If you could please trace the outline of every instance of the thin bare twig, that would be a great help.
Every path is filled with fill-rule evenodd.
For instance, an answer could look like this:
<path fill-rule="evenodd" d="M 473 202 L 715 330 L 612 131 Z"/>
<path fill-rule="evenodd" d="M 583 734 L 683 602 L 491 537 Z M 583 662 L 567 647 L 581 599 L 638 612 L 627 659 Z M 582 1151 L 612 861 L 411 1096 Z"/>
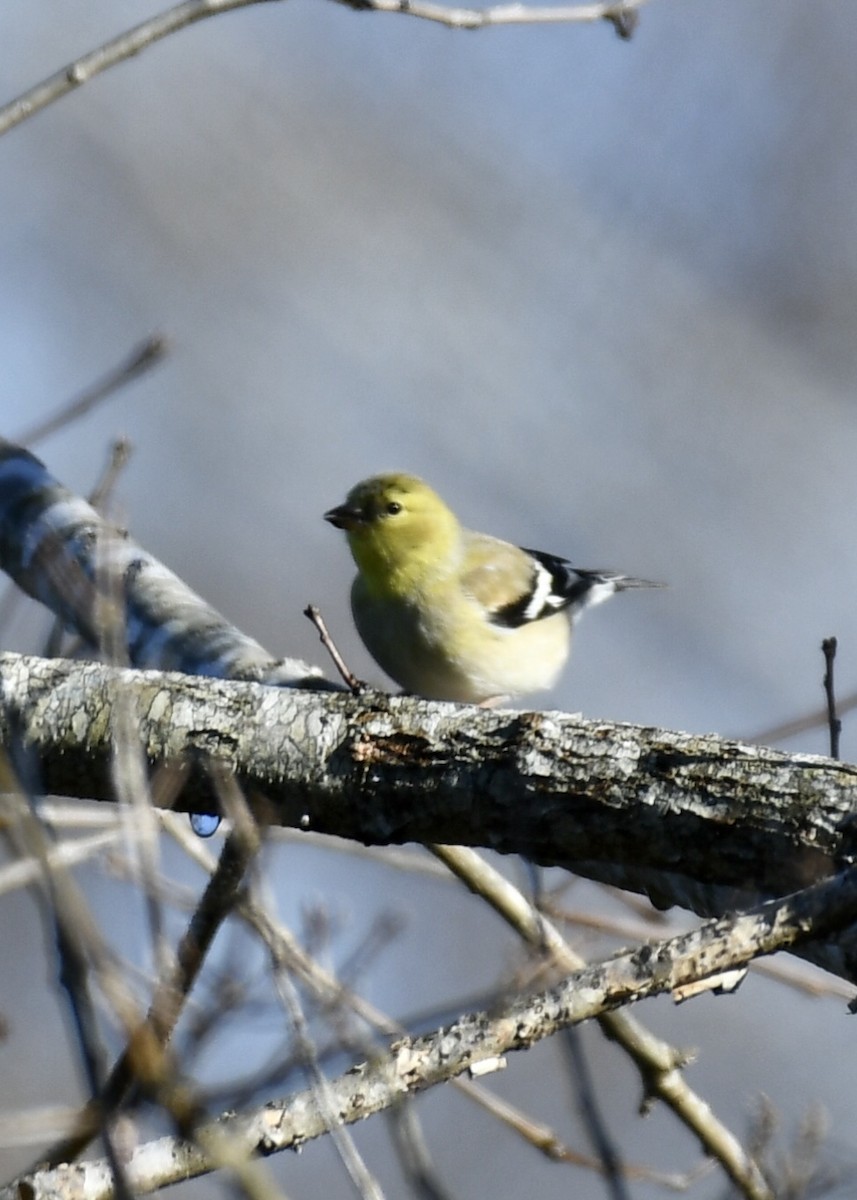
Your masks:
<path fill-rule="evenodd" d="M 38 770 L 21 744 L 13 747 L 14 757 L 4 758 L 0 769 L 6 786 L 10 784 L 21 800 L 14 825 L 19 843 L 41 866 L 38 884 L 46 926 L 51 932 L 56 951 L 58 984 L 65 995 L 80 1061 L 90 1096 L 99 1095 L 106 1070 L 106 1051 L 99 1027 L 94 991 L 99 979 L 98 964 L 107 967 L 103 946 L 88 920 L 80 919 L 84 911 L 79 897 L 62 871 L 57 859 L 51 859 L 52 832 L 39 811 Z M 123 1161 L 117 1150 L 110 1114 L 100 1113 L 97 1130 L 104 1144 L 116 1200 L 133 1200 Z M 3 831 L 10 840 L 16 841 L 11 829 Z"/>
<path fill-rule="evenodd" d="M 420 1123 L 416 1115 L 413 1104 L 403 1103 L 391 1107 L 388 1114 L 393 1146 L 406 1179 L 418 1200 L 452 1200 L 452 1195 L 442 1183 L 432 1158 Z"/>
<path fill-rule="evenodd" d="M 404 15 L 435 22 L 457 29 L 477 29 L 492 26 L 518 24 L 562 24 L 606 21 L 612 24 L 620 37 L 626 41 L 634 31 L 637 11 L 649 0 L 622 0 L 599 3 L 530 7 L 522 3 L 512 3 L 479 8 L 454 7 L 435 3 L 430 0 L 338 0 L 355 10 L 384 12 Z"/>
<path fill-rule="evenodd" d="M 576 1094 L 579 1115 L 596 1155 L 608 1194 L 615 1200 L 630 1200 L 630 1193 L 627 1186 L 625 1164 L 610 1132 L 598 1098 L 595 1084 L 583 1046 L 581 1029 L 576 1026 L 571 1026 L 561 1032 L 561 1043 L 566 1053 L 570 1069 L 569 1075 Z"/>
<path fill-rule="evenodd" d="M 108 458 L 101 476 L 88 496 L 89 503 L 99 512 L 103 513 L 108 505 L 120 474 L 126 466 L 130 458 L 132 450 L 132 443 L 128 437 L 118 437 L 113 440 L 110 446 Z"/>
<path fill-rule="evenodd" d="M 323 1116 L 335 1148 L 355 1190 L 365 1200 L 383 1200 L 384 1194 L 377 1179 L 371 1172 L 360 1154 L 348 1129 L 339 1116 L 337 1098 L 320 1064 L 316 1048 L 302 1010 L 296 988 L 284 961 L 275 955 L 273 965 L 274 983 L 282 1004 L 289 1018 L 297 1045 L 299 1058 L 306 1073 L 317 1105 Z"/>
<path fill-rule="evenodd" d="M 772 1195 L 756 1164 L 729 1129 L 716 1118 L 707 1104 L 690 1088 L 680 1070 L 683 1060 L 679 1052 L 653 1035 L 628 1012 L 605 1012 L 596 1017 L 605 1034 L 624 1049 L 640 1072 L 647 1100 L 661 1099 L 696 1136 L 708 1154 L 717 1159 L 746 1200 L 772 1200 Z M 568 945 L 553 925 L 541 914 L 536 911 L 518 890 L 478 854 L 470 848 L 434 845 L 431 851 L 476 894 L 484 898 L 521 937 L 537 949 L 548 952 L 562 970 L 571 972 L 582 969 L 583 961 Z"/>
<path fill-rule="evenodd" d="M 22 445 L 30 446 L 71 423 L 158 363 L 165 356 L 168 346 L 166 338 L 160 334 L 154 334 L 133 349 L 124 360 L 74 398 L 66 403 L 52 416 L 45 418 L 28 429 L 16 439 Z"/>
<path fill-rule="evenodd" d="M 362 1027 L 387 1037 L 406 1036 L 406 1028 L 372 1005 L 339 978 L 332 975 L 307 953 L 288 929 L 250 896 L 243 894 L 236 911 L 267 946 L 273 961 L 283 963 L 315 996 L 325 1013 L 346 1010 L 360 1021 L 361 1031 L 351 1028 L 343 1040 L 343 1046 L 356 1050 L 371 1058 L 377 1052 Z M 595 1160 L 571 1150 L 552 1131 L 469 1079 L 460 1077 L 451 1081 L 452 1085 L 551 1160 L 596 1170 L 601 1166 Z M 415 1116 L 412 1112 L 404 1120 L 409 1132 L 417 1134 L 407 1147 L 412 1162 L 402 1165 L 423 1200 L 434 1194 L 433 1200 L 443 1196 L 443 1189 L 422 1146 Z M 215 868 L 215 861 L 204 843 L 190 834 L 187 823 L 176 814 L 161 813 L 161 822 L 193 860 L 210 874 Z M 627 1178 L 654 1178 L 646 1168 L 626 1165 Z M 397 1105 L 392 1110 L 398 1142 L 403 1127 L 395 1119 L 402 1106 Z M 665 1184 L 679 1190 L 687 1186 L 671 1176 L 672 1182 Z M 434 865 L 447 881 L 451 879 L 450 873 L 438 863 Z M 655 1182 L 664 1182 L 659 1175 Z"/>
<path fill-rule="evenodd" d="M 551 1127 L 523 1113 L 504 1098 L 463 1078 L 455 1080 L 460 1091 L 478 1104 L 552 1162 L 562 1163 L 603 1174 L 603 1163 L 592 1156 L 573 1150 L 562 1141 Z M 714 1159 L 706 1157 L 685 1173 L 671 1173 L 661 1172 L 642 1164 L 625 1162 L 621 1166 L 623 1177 L 630 1182 L 649 1182 L 675 1192 L 687 1192 L 692 1184 L 711 1172 L 716 1166 Z"/>
<path fill-rule="evenodd" d="M 0 136 L 109 68 L 127 60 L 167 36 L 202 20 L 226 12 L 273 0 L 187 0 L 130 29 L 70 63 L 0 108 Z M 613 0 L 609 2 L 529 8 L 517 3 L 479 9 L 447 7 L 424 0 L 339 0 L 354 9 L 396 13 L 441 23 L 453 28 L 473 29 L 499 25 L 609 22 L 623 40 L 629 38 L 635 26 L 637 10 L 648 0 Z"/>
<path fill-rule="evenodd" d="M 328 630 L 318 607 L 310 604 L 303 610 L 304 614 L 311 622 L 317 630 L 319 637 L 346 685 L 355 693 L 359 692 L 365 685 L 351 672 L 337 648 Z"/>
<path fill-rule="evenodd" d="M 334 835 L 295 830 L 282 826 L 271 828 L 270 835 L 271 842 L 298 844 L 312 846 L 333 853 L 371 861 L 386 868 L 430 878 L 440 882 L 452 883 L 448 871 L 438 862 L 428 856 L 422 847 L 400 846 L 372 847 Z"/>
<path fill-rule="evenodd" d="M 825 693 L 830 743 L 830 757 L 839 760 L 839 747 L 842 724 L 837 714 L 834 680 L 834 665 L 837 649 L 837 637 L 828 637 L 823 640 L 821 648 L 825 659 L 825 672 L 823 683 Z"/>
<path fill-rule="evenodd" d="M 79 864 L 100 853 L 106 848 L 115 844 L 121 838 L 121 830 L 115 822 L 112 827 L 87 837 L 61 840 L 46 849 L 47 863 L 50 870 L 59 867 L 66 869 Z M 38 856 L 30 854 L 3 865 L 0 869 L 0 896 L 36 882 L 43 875 L 44 865 Z M 42 811 L 42 819 L 52 825 Z"/>
<path fill-rule="evenodd" d="M 260 936 L 268 947 L 273 959 L 284 964 L 316 995 L 324 1011 L 350 1010 L 364 1023 L 387 1037 L 404 1035 L 402 1027 L 356 994 L 309 957 L 304 946 L 298 944 L 291 933 L 246 893 L 240 900 L 237 911 Z M 478 1084 L 460 1076 L 453 1081 L 455 1086 L 551 1160 L 592 1170 L 603 1170 L 603 1164 L 566 1146 L 553 1130 L 525 1115 Z M 191 836 L 186 822 L 176 814 L 161 813 L 161 821 L 203 870 L 214 870 L 214 860 L 207 846 Z M 624 1163 L 621 1170 L 628 1181 L 645 1179 L 682 1192 L 713 1164 L 710 1158 L 686 1176 L 673 1175 L 663 1176 L 641 1165 Z M 371 1059 L 375 1052 L 366 1048 L 365 1035 L 352 1033 L 344 1037 L 343 1045 L 360 1050 Z M 532 918 L 532 932 L 537 934 L 539 916 L 515 889 L 511 888 L 512 898 L 516 896 Z M 429 1188 L 417 1189 L 421 1196 L 431 1195 L 431 1185 L 439 1195 L 443 1192 L 436 1180 L 428 1180 Z M 684 1081 L 679 1077 L 678 1103 L 686 1102 Z M 416 1167 L 422 1183 L 425 1164 L 421 1161 Z M 704 1102 L 698 1101 L 700 1111 L 704 1110 Z M 331 840 L 334 849 L 341 844 Z M 645 929 L 641 937 L 652 932 Z"/>
<path fill-rule="evenodd" d="M 331 1081 L 337 1100 L 337 1121 L 351 1124 L 508 1053 L 524 1050 L 570 1024 L 592 1019 L 617 1006 L 674 990 L 693 979 L 741 966 L 759 954 L 767 954 L 831 933 L 854 920 L 857 909 L 857 870 L 852 869 L 787 897 L 758 906 L 735 917 L 707 922 L 696 931 L 642 950 L 620 953 L 598 964 L 575 971 L 552 988 L 515 999 L 495 1010 L 468 1013 L 453 1024 L 421 1036 L 401 1038 L 389 1049 Z M 215 1129 L 235 1134 L 235 1146 L 271 1154 L 327 1133 L 327 1125 L 312 1093 L 301 1093 L 277 1103 L 271 1100 L 253 1111 L 218 1118 Z M 132 1185 L 150 1191 L 219 1167 L 199 1147 L 180 1143 L 172 1137 L 139 1148 L 127 1166 Z M 25 1193 L 32 1198 L 55 1196 L 77 1170 L 66 1165 L 57 1170 L 15 1180 L 0 1190 L 0 1200 L 15 1200 Z M 93 1161 L 86 1168 L 87 1196 L 107 1200 L 111 1183 L 106 1164 Z M 759 1187 L 742 1193 L 771 1199 L 776 1194 L 763 1179 Z"/>
<path fill-rule="evenodd" d="M 186 1 L 133 27 L 62 68 L 0 108 L 0 135 L 6 132 L 106 70 L 134 56 L 147 47 L 177 31 L 219 13 L 271 1 L 267 0 L 184 0 Z"/>
<path fill-rule="evenodd" d="M 744 741 L 755 744 L 767 745 L 787 740 L 814 729 L 826 723 L 828 714 L 826 705 L 806 714 L 742 737 Z M 852 693 L 839 701 L 837 707 L 840 716 L 857 708 L 857 693 Z"/>
<path fill-rule="evenodd" d="M 247 867 L 259 845 L 248 839 L 245 830 L 236 828 L 224 845 L 217 869 L 211 878 L 178 948 L 177 962 L 171 977 L 161 982 L 156 992 L 145 1024 L 130 1041 L 110 1073 L 97 1104 L 88 1106 L 82 1114 L 77 1131 L 50 1148 L 41 1158 L 41 1163 L 57 1164 L 71 1161 L 79 1155 L 99 1129 L 99 1115 L 113 1110 L 140 1077 L 143 1069 L 158 1071 L 158 1055 L 169 1039 L 215 935 L 227 915 L 233 910 L 244 880 Z"/>

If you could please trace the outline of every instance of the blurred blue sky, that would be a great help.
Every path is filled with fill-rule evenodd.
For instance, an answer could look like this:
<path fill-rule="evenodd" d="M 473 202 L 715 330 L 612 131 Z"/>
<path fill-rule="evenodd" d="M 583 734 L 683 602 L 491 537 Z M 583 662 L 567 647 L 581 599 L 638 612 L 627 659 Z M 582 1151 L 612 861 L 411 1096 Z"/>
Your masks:
<path fill-rule="evenodd" d="M 319 0 L 297 0 L 228 14 L 175 36 L 87 86 L 0 140 L 0 422 L 7 437 L 53 409 L 157 328 L 173 342 L 167 363 L 86 420 L 37 448 L 62 480 L 85 491 L 99 472 L 111 436 L 129 434 L 136 452 L 119 488 L 120 514 L 137 538 L 270 649 L 319 660 L 316 638 L 300 611 L 316 601 L 357 672 L 378 679 L 351 630 L 346 600 L 351 567 L 343 543 L 320 517 L 359 477 L 393 466 L 426 475 L 471 525 L 593 565 L 669 581 L 668 592 L 623 596 L 584 620 L 570 671 L 541 705 L 679 728 L 750 734 L 821 703 L 821 638 L 838 634 L 840 692 L 857 690 L 853 603 L 855 591 L 857 304 L 857 7 L 830 0 L 652 0 L 631 43 L 621 43 L 606 25 L 454 31 L 399 17 L 362 14 Z M 744 1037 L 767 1060 L 717 1080 L 715 1100 L 741 1108 L 756 1087 L 770 1087 L 792 1117 L 811 1095 L 839 1095 L 834 1062 L 853 1077 L 843 1015 L 795 1000 L 777 1041 L 766 1013 L 770 984 L 756 984 L 736 998 L 692 1010 L 732 1014 L 709 1043 Z M 0 84 L 6 99 L 154 10 L 141 2 L 7 0 L 0 11 Z M 806 1029 L 829 1019 L 838 1031 L 817 1083 L 806 1093 Z M 805 735 L 794 748 L 824 750 L 820 733 Z M 471 1180 L 459 1195 L 493 1194 L 488 1183 Z M 546 1170 L 540 1195 L 567 1194 Z M 663 1008 L 665 1029 L 690 1018 Z M 855 754 L 846 721 L 842 751 Z M 399 1011 L 420 1006 L 396 994 Z"/>

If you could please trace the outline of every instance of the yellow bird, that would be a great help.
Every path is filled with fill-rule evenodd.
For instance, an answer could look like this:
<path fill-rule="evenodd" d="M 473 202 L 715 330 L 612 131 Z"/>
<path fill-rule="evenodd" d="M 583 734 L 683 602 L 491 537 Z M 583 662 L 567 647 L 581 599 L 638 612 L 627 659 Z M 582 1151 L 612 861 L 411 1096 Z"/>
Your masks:
<path fill-rule="evenodd" d="M 664 585 L 615 573 L 577 568 L 563 558 L 523 548 L 462 527 L 455 515 L 431 487 L 415 476 L 396 473 L 374 476 L 354 486 L 343 503 L 324 514 L 327 521 L 345 532 L 358 572 L 351 589 L 351 606 L 357 630 L 372 657 L 405 691 L 433 699 L 483 704 L 552 687 L 569 655 L 572 625 L 584 610 L 620 590 Z"/>

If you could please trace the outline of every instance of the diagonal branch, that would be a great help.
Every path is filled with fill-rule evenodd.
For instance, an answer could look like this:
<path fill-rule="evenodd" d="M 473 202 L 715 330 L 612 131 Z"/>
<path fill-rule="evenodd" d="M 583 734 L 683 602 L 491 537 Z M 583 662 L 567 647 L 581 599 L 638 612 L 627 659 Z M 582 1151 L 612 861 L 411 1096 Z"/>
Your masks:
<path fill-rule="evenodd" d="M 556 986 L 512 1001 L 498 1012 L 471 1014 L 431 1034 L 400 1039 L 387 1052 L 332 1081 L 340 1122 L 351 1124 L 486 1062 L 531 1046 L 555 1032 L 643 998 L 668 992 L 692 981 L 741 966 L 755 958 L 827 934 L 857 919 L 857 868 L 831 880 L 732 918 L 710 922 L 694 932 L 627 952 L 575 972 Z M 226 1116 L 210 1127 L 213 1138 L 222 1130 L 250 1153 L 266 1155 L 300 1145 L 327 1132 L 327 1125 L 312 1091 L 295 1094 L 280 1103 L 272 1101 L 250 1113 Z M 210 1171 L 214 1166 L 203 1148 L 205 1137 L 192 1146 L 170 1137 L 144 1145 L 130 1156 L 127 1166 L 128 1179 L 136 1191 L 145 1192 Z M 79 1200 L 108 1200 L 112 1183 L 107 1165 L 99 1161 L 34 1174 L 0 1189 L 0 1200 L 43 1200 L 61 1195 Z"/>
<path fill-rule="evenodd" d="M 135 347 L 125 359 L 50 416 L 41 419 L 18 435 L 18 441 L 26 446 L 46 438 L 89 412 L 96 406 L 145 373 L 162 360 L 167 351 L 167 340 L 162 334 L 153 334 Z M 91 502 L 97 510 L 100 506 L 97 499 Z"/>
<path fill-rule="evenodd" d="M 218 613 L 176 575 L 95 510 L 93 506 L 58 482 L 39 459 L 18 445 L 0 437 L 0 565 L 24 591 L 47 606 L 94 649 L 102 650 L 105 615 L 114 612 L 117 638 L 121 634 L 121 658 L 140 666 L 170 667 L 217 677 L 262 679 L 283 686 L 302 684 L 320 676 L 320 670 L 293 658 L 277 659 Z M 104 580 L 112 580 L 114 586 L 105 593 Z M 319 680 L 319 686 L 334 686 Z"/>
<path fill-rule="evenodd" d="M 126 31 L 67 65 L 0 108 L 0 135 L 6 132 L 104 71 L 136 55 L 142 50 L 169 35 L 209 17 L 228 11 L 272 0 L 188 0 Z"/>
<path fill-rule="evenodd" d="M 678 1051 L 646 1029 L 634 1015 L 626 1011 L 601 1013 L 597 1019 L 605 1036 L 624 1050 L 639 1072 L 644 1090 L 644 1106 L 656 1098 L 662 1101 L 696 1137 L 706 1153 L 719 1162 L 742 1195 L 753 1200 L 770 1200 L 771 1194 L 755 1161 L 747 1154 L 737 1138 L 715 1115 L 708 1104 L 689 1086 L 681 1069 L 684 1063 Z M 465 846 L 435 846 L 430 849 L 470 890 L 487 901 L 501 917 L 532 947 L 547 954 L 564 973 L 583 969 L 584 961 L 568 944 L 554 925 L 533 907 L 518 889 L 480 855 Z"/>

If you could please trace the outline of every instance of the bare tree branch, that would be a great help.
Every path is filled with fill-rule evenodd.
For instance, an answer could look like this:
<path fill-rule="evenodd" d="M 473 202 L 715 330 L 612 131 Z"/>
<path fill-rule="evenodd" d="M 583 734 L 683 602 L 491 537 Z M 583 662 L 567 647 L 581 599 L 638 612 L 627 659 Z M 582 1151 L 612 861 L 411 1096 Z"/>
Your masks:
<path fill-rule="evenodd" d="M 216 933 L 234 907 L 243 884 L 247 866 L 258 848 L 257 840 L 243 827 L 235 830 L 225 844 L 217 870 L 212 875 L 179 946 L 177 960 L 171 973 L 159 982 L 146 1021 L 138 1025 L 112 1069 L 101 1091 L 82 1112 L 74 1131 L 40 1156 L 40 1161 L 54 1165 L 71 1160 L 81 1153 L 100 1129 L 106 1114 L 112 1113 L 135 1084 L 142 1084 L 147 1090 L 156 1091 L 164 1076 L 164 1051 Z"/>
<path fill-rule="evenodd" d="M 660 1099 L 694 1135 L 713 1163 L 715 1159 L 749 1200 L 768 1200 L 764 1182 L 738 1140 L 689 1085 L 681 1071 L 686 1056 L 647 1030 L 637 1018 L 628 1012 L 613 1012 L 598 1018 L 606 1035 L 630 1057 L 639 1072 L 646 1100 Z M 586 964 L 512 884 L 478 854 L 463 847 L 435 846 L 432 850 L 453 875 L 491 905 L 525 942 L 540 950 L 547 950 L 557 968 L 566 974 Z M 299 946 L 293 936 L 262 907 L 244 894 L 236 910 L 263 939 L 275 963 L 284 965 L 316 995 L 325 1010 L 342 1008 L 359 1017 L 361 1024 L 388 1038 L 405 1035 L 406 1030 L 334 978 Z M 474 1101 L 508 1124 L 554 1161 L 575 1161 L 591 1168 L 593 1160 L 576 1154 L 560 1143 L 555 1133 L 539 1126 L 471 1080 L 460 1077 L 454 1083 Z M 214 860 L 205 846 L 189 834 L 187 825 L 171 813 L 161 818 L 196 862 L 208 872 L 214 871 Z M 346 1038 L 349 1048 L 365 1053 L 365 1036 Z M 628 1168 L 626 1175 L 635 1179 L 637 1168 Z"/>
<path fill-rule="evenodd" d="M 134 348 L 124 360 L 74 398 L 66 403 L 52 416 L 42 419 L 19 434 L 18 441 L 25 445 L 32 445 L 83 416 L 100 403 L 143 374 L 163 359 L 167 350 L 167 340 L 162 334 L 154 334 Z M 92 500 L 93 505 L 98 508 L 97 498 Z"/>
<path fill-rule="evenodd" d="M 224 12 L 272 0 L 188 0 L 128 30 L 72 62 L 0 108 L 0 135 L 6 132 L 104 71 L 134 56 L 144 49 L 167 36 L 199 21 Z"/>
<path fill-rule="evenodd" d="M 628 38 L 633 30 L 635 13 L 649 0 L 609 0 L 605 3 L 563 5 L 531 6 L 520 3 L 501 4 L 482 8 L 458 7 L 433 3 L 429 0 L 338 0 L 347 6 L 359 10 L 400 14 L 439 23 L 451 28 L 472 30 L 492 26 L 516 24 L 552 24 L 591 23 L 604 20 L 612 23 L 621 37 Z"/>
<path fill-rule="evenodd" d="M 485 1062 L 528 1047 L 559 1030 L 646 997 L 672 991 L 689 982 L 744 965 L 755 957 L 827 934 L 857 919 L 857 868 L 830 880 L 736 917 L 710 922 L 692 933 L 627 952 L 573 973 L 557 986 L 513 1001 L 496 1013 L 476 1012 L 426 1036 L 402 1038 L 385 1053 L 331 1081 L 341 1122 L 351 1124 Z M 236 1149 L 266 1155 L 299 1145 L 328 1131 L 312 1089 L 246 1114 L 225 1117 L 200 1131 L 200 1140 L 192 1146 L 167 1137 L 140 1147 L 125 1165 L 130 1185 L 141 1193 L 206 1172 L 216 1167 L 203 1148 L 210 1132 L 214 1144 L 221 1130 Z M 108 1165 L 99 1161 L 34 1174 L 0 1189 L 0 1200 L 18 1200 L 25 1194 L 32 1200 L 108 1200 L 112 1183 Z"/>
<path fill-rule="evenodd" d="M 165 666 L 217 677 L 262 679 L 285 687 L 318 678 L 319 686 L 335 686 L 320 679 L 320 670 L 293 658 L 276 659 L 253 639 L 233 626 L 176 575 L 95 510 L 93 506 L 58 482 L 39 459 L 18 445 L 0 437 L 0 565 L 24 591 L 47 606 L 94 649 L 102 649 L 105 618 L 112 610 L 121 659 L 139 666 Z M 104 581 L 112 581 L 111 593 L 105 596 Z"/>
<path fill-rule="evenodd" d="M 109 68 L 118 65 L 171 34 L 205 19 L 230 11 L 275 0 L 187 0 L 137 25 L 70 63 L 0 108 L 0 136 Z M 339 0 L 348 6 L 357 9 L 398 13 L 441 23 L 450 27 L 472 29 L 496 25 L 521 24 L 589 23 L 601 20 L 611 22 L 621 38 L 628 38 L 633 30 L 636 11 L 649 0 L 613 0 L 609 2 L 530 8 L 523 4 L 508 4 L 479 9 L 448 7 L 421 0 Z"/>
<path fill-rule="evenodd" d="M 837 637 L 828 637 L 822 641 L 822 650 L 825 661 L 825 673 L 823 681 L 827 708 L 830 745 L 830 757 L 836 759 L 840 758 L 839 747 L 842 723 L 837 713 L 834 678 L 834 665 L 837 649 Z"/>
<path fill-rule="evenodd" d="M 211 812 L 216 805 L 207 763 L 236 774 L 246 793 L 265 795 L 271 823 L 330 833 L 375 845 L 409 842 L 469 845 L 518 854 L 652 895 L 661 906 L 677 904 L 708 916 L 746 906 L 760 897 L 781 895 L 832 873 L 854 854 L 857 767 L 815 756 L 794 756 L 707 736 L 591 721 L 560 714 L 477 709 L 377 693 L 358 697 L 140 671 L 0 654 L 0 742 L 14 743 L 18 730 L 39 757 L 46 791 L 110 801 L 113 706 L 117 688 L 133 692 L 143 748 L 150 763 L 182 764 L 188 782 L 177 803 L 183 810 Z M 832 946 L 812 948 L 816 961 L 847 978 L 857 978 L 857 945 L 850 934 Z"/>
<path fill-rule="evenodd" d="M 737 1139 L 687 1083 L 681 1069 L 686 1062 L 677 1050 L 645 1028 L 632 1013 L 620 1011 L 603 1013 L 597 1019 L 605 1036 L 623 1049 L 639 1072 L 644 1091 L 644 1103 L 660 1099 L 696 1137 L 706 1152 L 720 1164 L 741 1194 L 751 1200 L 771 1200 L 771 1194 L 756 1164 Z M 546 953 L 564 973 L 583 969 L 585 962 L 568 944 L 553 924 L 534 908 L 517 889 L 476 852 L 463 846 L 434 846 L 431 851 L 472 891 L 484 899 L 532 947 Z"/>

